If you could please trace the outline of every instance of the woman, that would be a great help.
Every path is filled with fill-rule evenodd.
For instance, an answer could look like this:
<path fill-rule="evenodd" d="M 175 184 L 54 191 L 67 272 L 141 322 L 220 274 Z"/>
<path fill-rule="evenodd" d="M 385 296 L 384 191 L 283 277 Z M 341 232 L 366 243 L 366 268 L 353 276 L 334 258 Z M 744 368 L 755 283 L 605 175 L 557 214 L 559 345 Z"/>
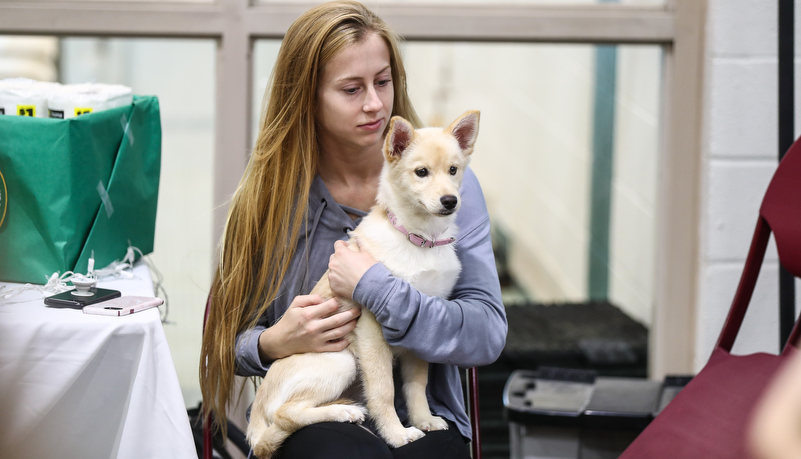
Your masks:
<path fill-rule="evenodd" d="M 352 310 L 336 313 L 337 302 L 307 295 L 327 268 L 332 290 L 340 297 L 353 299 L 374 312 L 390 345 L 407 348 L 431 363 L 428 392 L 431 411 L 449 421 L 450 430 L 430 433 L 420 440 L 391 451 L 380 439 L 359 426 L 341 423 L 310 425 L 291 436 L 278 452 L 283 457 L 466 457 L 470 430 L 457 368 L 490 364 L 497 358 L 505 343 L 506 323 L 491 246 L 488 213 L 475 175 L 468 169 L 463 180 L 463 204 L 457 219 L 460 231 L 456 249 L 464 269 L 450 299 L 427 297 L 396 278 L 366 252 L 352 252 L 341 242 L 373 205 L 383 160 L 381 145 L 390 117 L 399 114 L 417 126 L 421 125 L 406 93 L 405 73 L 398 46 L 399 39 L 382 20 L 356 1 L 337 1 L 314 7 L 295 21 L 286 34 L 276 63 L 257 142 L 244 175 L 232 201 L 212 289 L 210 313 L 202 344 L 200 372 L 204 403 L 219 421 L 223 419 L 235 375 L 263 376 L 273 360 L 297 353 L 339 351 L 348 346 L 347 335 L 354 328 L 359 312 Z M 402 400 L 395 403 L 401 420 L 406 415 Z"/>

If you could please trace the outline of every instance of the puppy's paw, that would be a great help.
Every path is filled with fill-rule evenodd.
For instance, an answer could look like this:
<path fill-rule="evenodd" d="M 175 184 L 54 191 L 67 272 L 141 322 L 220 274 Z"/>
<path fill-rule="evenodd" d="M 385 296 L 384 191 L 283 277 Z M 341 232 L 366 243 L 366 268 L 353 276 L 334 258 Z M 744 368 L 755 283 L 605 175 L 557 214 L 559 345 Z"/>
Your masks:
<path fill-rule="evenodd" d="M 425 436 L 424 432 L 414 427 L 398 429 L 397 431 L 387 435 L 386 441 L 391 447 L 396 448 L 400 447 L 419 439 Z"/>
<path fill-rule="evenodd" d="M 426 419 L 424 419 L 417 423 L 414 423 L 416 427 L 425 432 L 435 431 L 440 430 L 448 430 L 448 425 L 446 421 L 442 418 L 438 416 L 431 416 Z"/>
<path fill-rule="evenodd" d="M 357 405 L 332 405 L 331 408 L 334 409 L 333 416 L 333 420 L 337 422 L 343 422 L 361 424 L 365 419 L 367 411 L 364 407 Z"/>

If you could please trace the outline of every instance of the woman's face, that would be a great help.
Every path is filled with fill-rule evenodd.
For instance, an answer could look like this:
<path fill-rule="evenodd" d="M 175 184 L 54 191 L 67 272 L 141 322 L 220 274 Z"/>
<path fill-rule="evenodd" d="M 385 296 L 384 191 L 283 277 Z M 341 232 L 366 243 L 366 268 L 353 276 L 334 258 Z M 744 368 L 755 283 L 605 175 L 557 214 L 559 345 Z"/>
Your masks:
<path fill-rule="evenodd" d="M 317 91 L 317 116 L 318 134 L 323 150 L 362 149 L 380 145 L 393 108 L 394 92 L 391 71 L 389 50 L 383 39 L 375 33 L 370 33 L 359 43 L 347 47 L 338 52 L 323 68 Z"/>

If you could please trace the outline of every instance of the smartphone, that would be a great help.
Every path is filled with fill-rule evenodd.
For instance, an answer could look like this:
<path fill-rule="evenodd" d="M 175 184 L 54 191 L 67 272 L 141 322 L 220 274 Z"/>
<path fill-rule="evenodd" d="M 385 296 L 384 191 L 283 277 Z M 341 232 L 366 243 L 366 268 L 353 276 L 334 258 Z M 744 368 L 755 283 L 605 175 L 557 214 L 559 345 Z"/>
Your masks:
<path fill-rule="evenodd" d="M 92 314 L 112 316 L 121 316 L 130 314 L 159 306 L 164 303 L 162 299 L 153 297 L 125 296 L 98 303 L 83 307 L 83 312 L 87 314 Z"/>
<path fill-rule="evenodd" d="M 121 296 L 121 292 L 117 290 L 104 289 L 93 287 L 87 292 L 92 295 L 80 296 L 74 294 L 75 290 L 65 292 L 44 298 L 44 304 L 54 307 L 70 308 L 79 309 L 85 306 L 101 302 Z"/>

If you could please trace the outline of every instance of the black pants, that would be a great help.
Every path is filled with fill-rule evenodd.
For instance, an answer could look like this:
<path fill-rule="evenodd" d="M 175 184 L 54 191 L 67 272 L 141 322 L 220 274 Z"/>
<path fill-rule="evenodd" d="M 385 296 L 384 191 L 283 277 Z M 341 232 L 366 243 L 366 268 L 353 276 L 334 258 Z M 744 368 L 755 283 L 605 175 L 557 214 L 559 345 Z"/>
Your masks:
<path fill-rule="evenodd" d="M 292 434 L 281 446 L 276 455 L 275 459 L 468 459 L 470 454 L 464 439 L 460 434 L 455 424 L 449 421 L 449 430 L 429 432 L 422 438 L 397 449 L 390 449 L 383 440 L 362 427 L 348 423 L 329 422 L 316 424 L 305 427 Z"/>

